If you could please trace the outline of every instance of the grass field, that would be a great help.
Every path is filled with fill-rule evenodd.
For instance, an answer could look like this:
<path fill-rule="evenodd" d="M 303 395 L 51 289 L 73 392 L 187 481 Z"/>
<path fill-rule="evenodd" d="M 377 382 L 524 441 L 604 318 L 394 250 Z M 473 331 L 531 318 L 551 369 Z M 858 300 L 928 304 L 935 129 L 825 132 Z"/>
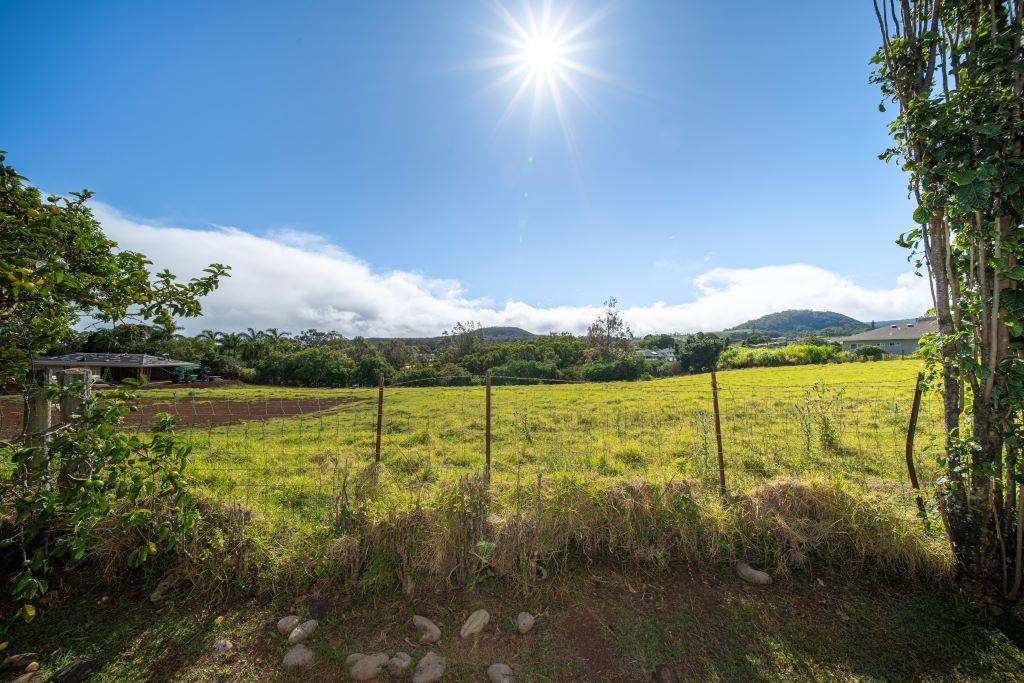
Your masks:
<path fill-rule="evenodd" d="M 335 510 L 341 496 L 359 495 L 360 474 L 373 459 L 377 393 L 375 389 L 325 390 L 246 386 L 221 388 L 152 390 L 144 393 L 148 412 L 169 409 L 197 426 L 182 428 L 193 448 L 197 476 L 208 495 L 237 504 L 278 524 L 318 523 Z M 693 481 L 710 490 L 718 485 L 716 446 L 709 375 L 699 375 L 632 383 L 495 386 L 492 390 L 492 478 L 496 496 L 536 484 L 536 478 L 583 478 L 589 481 L 635 479 L 660 482 Z M 908 503 L 909 493 L 903 448 L 918 361 L 885 362 L 735 370 L 719 374 L 724 456 L 729 490 L 742 490 L 779 476 L 825 476 Z M 433 489 L 450 487 L 457 478 L 482 471 L 485 459 L 485 402 L 483 387 L 398 387 L 385 390 L 381 471 L 375 479 L 370 505 L 398 506 L 413 503 Z M 926 395 L 917 437 L 918 467 L 923 482 L 933 480 L 936 457 L 930 450 L 940 432 L 936 400 Z"/>

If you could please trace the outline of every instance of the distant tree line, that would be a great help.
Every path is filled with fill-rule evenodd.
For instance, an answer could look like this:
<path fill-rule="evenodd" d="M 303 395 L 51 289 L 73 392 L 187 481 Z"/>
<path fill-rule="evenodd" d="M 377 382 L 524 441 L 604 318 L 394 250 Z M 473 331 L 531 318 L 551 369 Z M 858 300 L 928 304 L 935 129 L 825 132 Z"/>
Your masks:
<path fill-rule="evenodd" d="M 293 335 L 273 328 L 235 333 L 205 330 L 194 336 L 182 335 L 178 329 L 140 324 L 127 324 L 77 333 L 54 352 L 73 351 L 153 354 L 204 365 L 212 374 L 261 384 L 316 387 L 376 386 L 382 372 L 388 384 L 461 385 L 479 383 L 483 374 L 490 370 L 493 384 L 532 383 L 547 381 L 625 381 L 708 372 L 712 369 L 836 362 L 872 357 L 869 350 L 853 355 L 841 351 L 838 345 L 817 337 L 805 337 L 786 347 L 757 348 L 762 340 L 754 335 L 738 347 L 716 334 L 702 332 L 681 336 L 660 333 L 635 339 L 614 298 L 609 300 L 584 337 L 566 332 L 504 342 L 487 342 L 480 324 L 470 321 L 460 322 L 434 340 L 422 340 L 346 338 L 337 332 L 309 329 Z M 675 360 L 645 360 L 643 350 L 671 350 Z"/>

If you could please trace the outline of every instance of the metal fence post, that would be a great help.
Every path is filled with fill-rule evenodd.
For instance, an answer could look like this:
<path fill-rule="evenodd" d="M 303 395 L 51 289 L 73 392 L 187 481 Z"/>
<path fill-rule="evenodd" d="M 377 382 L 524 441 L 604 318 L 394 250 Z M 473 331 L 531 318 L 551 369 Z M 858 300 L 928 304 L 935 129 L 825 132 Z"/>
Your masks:
<path fill-rule="evenodd" d="M 385 373 L 381 372 L 379 376 L 379 389 L 377 407 L 376 434 L 375 455 L 375 464 L 379 464 L 381 455 L 382 421 L 384 395 Z"/>
<path fill-rule="evenodd" d="M 720 492 L 722 497 L 727 496 L 724 459 L 719 406 L 717 378 L 713 368 L 711 371 L 711 381 L 715 431 Z"/>
<path fill-rule="evenodd" d="M 925 506 L 920 491 L 920 487 L 916 472 L 913 455 L 913 450 L 916 428 L 919 414 L 922 391 L 922 385 L 924 377 L 923 373 L 918 373 L 915 388 L 911 410 L 906 441 L 905 457 L 911 484 L 916 493 L 916 504 L 921 514 L 925 514 Z"/>
<path fill-rule="evenodd" d="M 485 409 L 486 413 L 485 430 L 485 456 L 486 460 L 485 473 L 488 480 L 490 479 L 491 467 L 491 377 L 490 370 L 486 370 L 485 385 L 486 400 Z"/>

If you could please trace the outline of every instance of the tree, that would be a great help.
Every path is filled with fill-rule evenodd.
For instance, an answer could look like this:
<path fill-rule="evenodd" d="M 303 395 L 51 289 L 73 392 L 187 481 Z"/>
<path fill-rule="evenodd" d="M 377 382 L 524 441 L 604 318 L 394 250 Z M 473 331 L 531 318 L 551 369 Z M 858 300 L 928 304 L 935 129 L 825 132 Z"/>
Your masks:
<path fill-rule="evenodd" d="M 160 419 L 148 436 L 117 429 L 120 421 L 131 410 L 132 392 L 121 386 L 107 395 L 86 398 L 77 416 L 43 446 L 22 437 L 18 443 L 0 443 L 5 469 L 0 487 L 0 508 L 10 512 L 0 531 L 0 548 L 14 556 L 3 560 L 20 568 L 10 584 L 11 597 L 23 603 L 22 614 L 27 621 L 36 614 L 30 601 L 47 590 L 47 577 L 58 564 L 68 567 L 84 559 L 98 536 L 119 527 L 135 547 L 126 553 L 126 563 L 136 567 L 154 555 L 168 551 L 193 527 L 199 517 L 181 474 L 187 463 L 188 449 L 176 442 L 170 417 Z M 174 318 L 200 315 L 199 298 L 215 289 L 228 268 L 213 263 L 202 276 L 180 283 L 170 271 L 151 272 L 151 262 L 142 254 L 120 250 L 105 235 L 85 203 L 91 195 L 86 189 L 67 198 L 52 195 L 45 200 L 0 155 L 0 385 L 16 385 L 26 397 L 54 390 L 37 384 L 31 362 L 36 356 L 76 336 L 72 327 L 83 315 L 111 325 L 125 320 L 158 325 L 165 340 L 174 339 Z M 152 337 L 153 327 L 132 325 L 129 332 L 141 331 L 143 344 Z"/>
<path fill-rule="evenodd" d="M 693 373 L 709 372 L 715 368 L 718 357 L 728 344 L 728 340 L 711 333 L 698 332 L 687 336 L 676 344 L 676 355 L 681 368 L 686 372 Z"/>
<path fill-rule="evenodd" d="M 176 317 L 194 317 L 201 313 L 199 298 L 215 289 L 228 268 L 213 263 L 202 276 L 181 283 L 170 271 L 151 272 L 151 263 L 143 254 L 117 249 L 117 245 L 106 237 L 85 202 L 92 196 L 88 190 L 72 193 L 70 197 L 49 196 L 44 202 L 39 190 L 26 184 L 25 179 L 5 163 L 5 154 L 0 151 L 0 385 L 13 384 L 28 389 L 31 360 L 74 334 L 73 325 L 86 314 L 105 324 L 128 320 L 147 322 L 171 329 Z"/>
<path fill-rule="evenodd" d="M 480 323 L 472 321 L 457 322 L 450 331 L 442 332 L 442 354 L 448 362 L 457 363 L 465 356 L 484 344 L 483 327 Z"/>
<path fill-rule="evenodd" d="M 624 320 L 617 306 L 617 300 L 613 296 L 603 304 L 604 308 L 602 313 L 589 328 L 587 336 L 588 345 L 594 352 L 597 357 L 603 360 L 608 360 L 632 351 L 633 334 L 629 326 Z"/>
<path fill-rule="evenodd" d="M 917 202 L 912 227 L 897 240 L 929 278 L 939 330 L 923 347 L 930 365 L 941 378 L 945 423 L 944 476 L 937 498 L 959 573 L 967 587 L 990 601 L 1020 600 L 1022 587 L 1021 519 L 1024 514 L 1020 453 L 1021 412 L 1024 407 L 1024 241 L 1021 236 L 1024 211 L 1024 53 L 1022 39 L 1024 4 L 1019 0 L 900 0 L 899 4 L 875 0 L 875 10 L 883 44 L 875 56 L 873 80 L 880 85 L 884 99 L 898 105 L 898 114 L 890 125 L 894 145 L 881 158 L 899 161 L 908 174 L 910 192 Z"/>
<path fill-rule="evenodd" d="M 391 367 L 398 369 L 402 368 L 412 361 L 413 355 L 411 350 L 402 339 L 395 338 L 382 340 L 378 345 L 378 350 L 380 354 Z"/>

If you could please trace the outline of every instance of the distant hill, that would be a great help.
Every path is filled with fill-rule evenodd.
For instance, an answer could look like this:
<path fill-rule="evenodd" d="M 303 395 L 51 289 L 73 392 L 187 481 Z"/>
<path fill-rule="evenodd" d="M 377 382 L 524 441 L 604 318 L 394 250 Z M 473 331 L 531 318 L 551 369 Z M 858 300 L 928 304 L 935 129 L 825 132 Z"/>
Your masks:
<path fill-rule="evenodd" d="M 788 310 L 770 314 L 743 323 L 724 331 L 729 336 L 745 336 L 754 331 L 771 336 L 796 337 L 813 334 L 823 336 L 844 336 L 854 334 L 868 329 L 870 325 L 845 315 L 830 311 L 815 311 L 814 310 Z"/>
<path fill-rule="evenodd" d="M 535 338 L 537 335 L 517 327 L 496 327 L 482 327 L 481 332 L 485 343 L 507 342 Z M 443 337 L 439 335 L 434 337 L 412 338 L 403 338 L 406 344 L 413 346 L 423 346 L 434 347 L 440 344 Z M 381 338 L 373 338 L 368 340 L 375 343 L 383 340 Z"/>

